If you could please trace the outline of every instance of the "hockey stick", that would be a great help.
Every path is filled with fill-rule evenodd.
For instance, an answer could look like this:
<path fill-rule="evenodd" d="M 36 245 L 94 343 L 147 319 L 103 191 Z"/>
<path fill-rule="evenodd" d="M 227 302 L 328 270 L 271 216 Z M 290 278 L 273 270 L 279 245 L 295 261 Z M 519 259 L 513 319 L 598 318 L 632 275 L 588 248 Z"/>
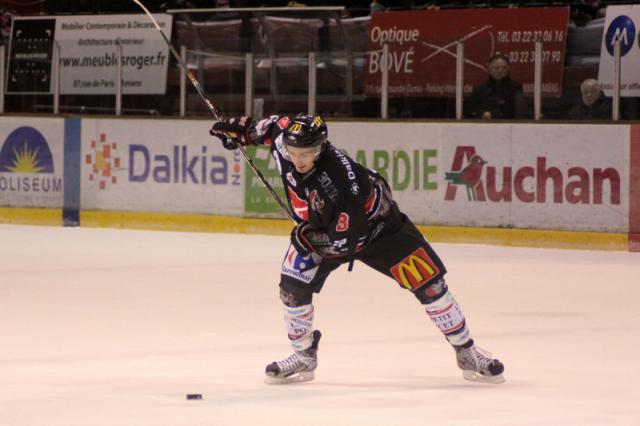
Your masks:
<path fill-rule="evenodd" d="M 206 96 L 200 84 L 192 73 L 190 72 L 178 53 L 172 45 L 170 41 L 166 36 L 153 16 L 145 6 L 138 0 L 133 0 L 146 14 L 159 32 L 168 46 L 172 54 L 186 74 L 191 83 L 200 97 L 204 102 L 214 118 L 218 121 L 222 119 L 218 110 Z M 276 202 L 280 208 L 283 214 L 295 224 L 297 223 L 288 208 L 272 187 L 268 182 L 262 173 L 257 167 L 242 145 L 237 144 L 237 148 L 241 153 L 253 171 L 260 180 Z"/>

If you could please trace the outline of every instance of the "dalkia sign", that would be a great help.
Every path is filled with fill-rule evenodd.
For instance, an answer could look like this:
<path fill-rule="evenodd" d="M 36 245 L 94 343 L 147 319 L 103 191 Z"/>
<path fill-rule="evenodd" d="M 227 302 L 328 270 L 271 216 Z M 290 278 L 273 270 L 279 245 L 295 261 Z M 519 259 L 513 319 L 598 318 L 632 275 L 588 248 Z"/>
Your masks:
<path fill-rule="evenodd" d="M 488 202 L 508 202 L 519 201 L 525 203 L 541 203 L 600 204 L 621 205 L 621 173 L 615 168 L 587 168 L 574 165 L 564 169 L 549 165 L 549 160 L 544 156 L 538 156 L 533 164 L 519 167 L 509 166 L 498 167 L 494 166 L 477 152 L 474 146 L 457 146 L 450 171 L 445 173 L 445 179 L 448 183 L 445 194 L 445 201 L 453 201 L 460 197 L 466 197 L 469 201 Z M 548 192 L 549 183 L 553 191 Z"/>

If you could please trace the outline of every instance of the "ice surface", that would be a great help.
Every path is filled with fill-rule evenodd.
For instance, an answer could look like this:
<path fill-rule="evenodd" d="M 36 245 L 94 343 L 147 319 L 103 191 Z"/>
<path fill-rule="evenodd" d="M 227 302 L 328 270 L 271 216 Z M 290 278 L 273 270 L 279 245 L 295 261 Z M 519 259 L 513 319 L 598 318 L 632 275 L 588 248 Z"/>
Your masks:
<path fill-rule="evenodd" d="M 456 366 L 454 354 L 415 299 L 390 280 L 358 262 L 351 274 L 343 267 L 334 273 L 316 300 L 316 326 L 323 331 L 315 382 L 273 387 L 262 383 L 265 364 L 290 355 L 278 295 L 279 266 L 288 243 L 284 237 L 0 225 L 0 426 L 281 425 L 635 425 L 640 423 L 640 255 L 629 253 L 510 248 L 473 245 L 433 244 L 449 268 L 448 284 L 463 308 L 476 342 L 505 362 L 507 382 L 501 386 L 465 382 Z M 203 393 L 202 401 L 186 401 L 187 393 Z"/>

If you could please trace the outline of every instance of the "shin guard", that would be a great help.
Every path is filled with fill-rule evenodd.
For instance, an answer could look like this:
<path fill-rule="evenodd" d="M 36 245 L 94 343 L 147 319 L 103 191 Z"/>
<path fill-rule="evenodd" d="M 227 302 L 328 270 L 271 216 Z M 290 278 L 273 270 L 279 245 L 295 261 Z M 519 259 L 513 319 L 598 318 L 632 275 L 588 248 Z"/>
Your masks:
<path fill-rule="evenodd" d="M 451 345 L 458 346 L 462 346 L 469 342 L 470 338 L 470 333 L 467 327 L 464 316 L 458 304 L 449 291 L 448 291 L 435 301 L 424 305 L 426 311 L 432 322 L 444 335 Z"/>
<path fill-rule="evenodd" d="M 291 307 L 284 304 L 284 320 L 287 328 L 288 336 L 291 342 L 293 350 L 297 352 L 306 350 L 313 344 L 313 330 L 314 308 L 312 304 L 308 304 L 306 305 Z"/>

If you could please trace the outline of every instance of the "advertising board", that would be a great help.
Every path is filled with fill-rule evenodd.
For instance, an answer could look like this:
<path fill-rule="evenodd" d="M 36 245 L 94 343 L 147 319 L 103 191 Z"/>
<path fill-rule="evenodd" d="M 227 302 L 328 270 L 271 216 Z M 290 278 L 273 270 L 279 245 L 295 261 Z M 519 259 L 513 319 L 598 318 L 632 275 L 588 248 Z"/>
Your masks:
<path fill-rule="evenodd" d="M 370 24 L 367 66 L 365 76 L 365 95 L 379 97 L 381 77 L 381 51 L 383 44 L 388 43 L 390 55 L 389 68 L 389 96 L 414 97 L 451 97 L 455 95 L 456 58 L 456 45 L 458 41 L 464 42 L 464 93 L 470 94 L 473 86 L 487 79 L 487 59 L 498 52 L 508 56 L 511 64 L 511 77 L 522 84 L 526 95 L 533 94 L 535 43 L 540 40 L 543 44 L 542 58 L 544 79 L 541 93 L 546 96 L 560 96 L 561 90 L 569 12 L 568 6 L 551 8 L 519 8 L 408 11 L 373 13 Z"/>
<path fill-rule="evenodd" d="M 330 139 L 360 163 L 381 173 L 388 181 L 401 208 L 418 223 L 432 225 L 507 227 L 612 232 L 626 232 L 629 222 L 629 125 L 601 125 L 479 124 L 405 123 L 357 123 L 330 123 Z"/>
<path fill-rule="evenodd" d="M 53 51 L 56 44 L 60 49 L 60 94 L 114 94 L 116 90 L 118 46 L 122 46 L 122 94 L 165 94 L 169 55 L 168 46 L 146 15 L 136 14 L 131 15 L 79 15 L 48 17 L 18 17 L 14 19 L 9 54 L 9 63 L 7 83 L 7 93 L 52 93 L 54 83 L 52 73 Z M 171 37 L 172 15 L 158 13 L 155 17 L 166 36 Z"/>
<path fill-rule="evenodd" d="M 620 75 L 620 96 L 635 97 L 640 96 L 640 75 L 637 70 L 640 59 L 640 5 L 625 5 L 623 6 L 607 6 L 606 13 L 604 31 L 601 48 L 598 78 L 606 95 L 613 96 L 614 69 L 614 46 L 616 41 L 620 41 L 621 70 Z"/>
<path fill-rule="evenodd" d="M 64 119 L 53 118 L 0 117 L 0 205 L 18 207 L 42 207 L 51 208 L 62 207 L 63 200 L 64 148 Z"/>
<path fill-rule="evenodd" d="M 84 119 L 82 123 L 82 187 L 81 192 L 82 210 L 110 210 L 176 212 L 227 215 L 242 215 L 244 211 L 243 189 L 244 185 L 244 163 L 239 153 L 225 150 L 218 144 L 213 143 L 208 135 L 210 123 L 206 121 Z"/>

